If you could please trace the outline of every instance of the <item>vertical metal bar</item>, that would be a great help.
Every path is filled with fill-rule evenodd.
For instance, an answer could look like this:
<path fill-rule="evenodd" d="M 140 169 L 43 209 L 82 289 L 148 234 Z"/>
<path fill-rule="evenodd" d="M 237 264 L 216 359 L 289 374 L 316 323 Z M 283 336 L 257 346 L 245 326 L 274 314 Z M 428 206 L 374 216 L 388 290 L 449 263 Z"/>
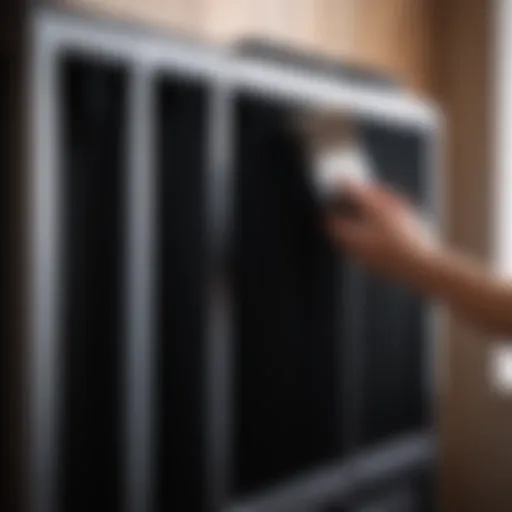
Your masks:
<path fill-rule="evenodd" d="M 219 79 L 211 96 L 208 128 L 207 133 L 208 139 L 206 193 L 208 204 L 206 221 L 208 236 L 210 261 L 209 266 L 207 298 L 208 302 L 207 339 L 207 347 L 205 351 L 206 385 L 206 424 L 207 469 L 206 473 L 207 503 L 207 511 L 218 512 L 225 508 L 229 500 L 231 471 L 231 439 L 232 417 L 231 396 L 233 388 L 231 362 L 233 346 L 230 287 L 227 264 L 231 226 L 233 185 L 232 164 L 232 95 L 224 83 Z"/>
<path fill-rule="evenodd" d="M 29 416 L 30 420 L 29 446 L 30 491 L 29 506 L 31 512 L 57 512 L 56 502 L 58 461 L 57 429 L 59 414 L 59 333 L 58 326 L 61 302 L 60 219 L 61 196 L 59 173 L 59 120 L 57 55 L 55 49 L 44 40 L 44 32 L 34 18 L 33 31 L 33 44 L 30 58 L 29 81 L 30 85 L 29 120 L 32 155 L 30 178 L 30 238 L 28 246 L 30 251 L 30 267 L 29 291 L 30 309 Z"/>
<path fill-rule="evenodd" d="M 127 151 L 129 155 L 127 197 L 127 252 L 128 286 L 126 316 L 126 379 L 125 384 L 126 444 L 126 500 L 125 509 L 130 512 L 149 512 L 152 508 L 152 483 L 154 479 L 152 454 L 154 406 L 154 380 L 155 319 L 154 312 L 155 256 L 154 252 L 155 244 L 155 167 L 153 159 L 153 105 L 152 76 L 149 70 L 142 65 L 135 65 L 131 78 L 129 100 L 129 138 Z"/>

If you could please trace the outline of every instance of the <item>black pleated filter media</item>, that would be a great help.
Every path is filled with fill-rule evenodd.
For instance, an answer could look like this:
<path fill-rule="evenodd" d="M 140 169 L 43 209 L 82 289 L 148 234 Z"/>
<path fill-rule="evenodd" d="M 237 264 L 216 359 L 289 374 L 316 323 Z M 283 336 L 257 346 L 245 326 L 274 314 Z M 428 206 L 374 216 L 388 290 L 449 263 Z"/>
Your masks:
<path fill-rule="evenodd" d="M 156 511 L 176 510 L 199 511 L 203 509 L 205 497 L 204 480 L 204 436 L 205 420 L 203 399 L 205 366 L 204 362 L 206 306 L 206 281 L 205 198 L 205 161 L 208 112 L 208 88 L 196 82 L 159 76 L 155 82 L 156 91 L 157 149 L 158 240 L 157 253 L 157 352 L 156 383 L 156 437 L 155 452 L 157 473 L 156 492 Z"/>
<path fill-rule="evenodd" d="M 59 505 L 61 511 L 125 510 L 126 442 L 126 404 L 127 302 L 127 243 L 128 125 L 130 75 L 127 68 L 72 56 L 62 60 L 59 84 L 63 95 L 62 135 L 63 247 L 62 261 L 64 290 L 61 332 L 62 408 L 60 432 Z M 207 101 L 205 87 L 193 82 L 157 75 L 153 84 L 155 187 L 155 242 L 154 316 L 148 320 L 154 333 L 155 358 L 150 373 L 154 386 L 151 443 L 155 471 L 150 485 L 155 510 L 202 510 L 204 497 L 203 454 L 204 404 L 202 400 L 205 295 L 204 270 L 204 166 Z"/>
<path fill-rule="evenodd" d="M 369 446 L 378 441 L 384 441 L 425 427 L 428 420 L 428 392 L 426 388 L 427 369 L 429 364 L 429 352 L 426 344 L 428 332 L 428 305 L 412 291 L 392 284 L 385 280 L 368 275 L 361 284 L 364 291 L 364 302 L 361 342 L 363 361 L 361 381 L 362 409 L 360 438 L 363 445 Z M 428 160 L 427 147 L 428 139 L 418 131 L 387 125 L 379 125 L 374 122 L 361 122 L 362 138 L 379 175 L 379 179 L 407 197 L 424 213 L 428 212 L 428 185 L 425 167 Z"/>
<path fill-rule="evenodd" d="M 235 179 L 233 295 L 234 327 L 233 343 L 234 381 L 233 440 L 234 444 L 233 491 L 239 495 L 273 484 L 341 455 L 341 360 L 339 331 L 340 299 L 339 264 L 325 236 L 320 213 L 308 187 L 304 149 L 291 131 L 292 108 L 242 95 L 236 103 L 235 146 Z"/>
<path fill-rule="evenodd" d="M 124 279 L 125 263 L 125 221 L 126 143 L 126 117 L 127 75 L 120 67 L 102 64 L 76 57 L 65 57 L 60 63 L 59 75 L 62 98 L 62 152 L 61 157 L 62 217 L 62 260 L 56 263 L 63 268 L 63 283 L 61 339 L 62 396 L 61 461 L 59 468 L 59 506 L 62 511 L 84 512 L 98 509 L 115 511 L 120 509 L 122 458 L 121 389 L 122 379 Z"/>
<path fill-rule="evenodd" d="M 284 482 L 288 478 L 335 461 L 341 462 L 349 449 L 352 455 L 381 441 L 391 440 L 423 428 L 428 420 L 425 374 L 429 358 L 425 347 L 428 311 L 424 302 L 412 292 L 364 273 L 349 281 L 345 259 L 325 236 L 321 212 L 311 194 L 307 178 L 309 171 L 303 143 L 291 134 L 290 123 L 297 108 L 245 94 L 237 98 L 235 131 L 235 180 L 233 296 L 234 323 L 233 438 L 234 448 L 233 493 L 241 495 Z M 426 137 L 419 131 L 363 120 L 358 121 L 361 136 L 381 180 L 392 185 L 421 206 L 426 206 L 427 184 L 424 169 L 426 162 Z M 362 360 L 351 363 L 349 359 L 354 352 Z M 349 366 L 352 376 L 348 380 L 346 373 Z"/>
<path fill-rule="evenodd" d="M 297 108 L 247 94 L 233 97 L 234 102 L 230 240 L 227 282 L 231 304 L 229 396 L 224 397 L 230 406 L 229 453 L 225 453 L 230 470 L 229 493 L 234 500 L 334 461 L 341 461 L 346 453 L 344 434 L 348 424 L 361 425 L 360 448 L 422 427 L 427 420 L 424 394 L 426 307 L 414 294 L 367 275 L 359 281 L 365 305 L 357 310 L 347 305 L 346 260 L 335 251 L 324 230 L 322 213 L 310 192 L 304 145 L 292 134 L 290 122 Z M 60 330 L 61 410 L 58 438 L 60 445 L 58 507 L 63 512 L 124 511 L 126 456 L 125 394 L 127 243 L 128 127 L 130 68 L 69 55 L 59 60 L 62 148 L 60 159 L 62 199 L 61 232 L 62 305 Z M 158 73 L 152 83 L 155 178 L 154 312 L 148 320 L 154 334 L 155 362 L 150 371 L 153 385 L 151 442 L 154 467 L 151 480 L 154 511 L 186 510 L 191 512 L 205 510 L 206 435 L 206 355 L 209 269 L 206 223 L 210 181 L 206 159 L 211 95 L 207 84 Z M 425 202 L 424 149 L 421 134 L 362 121 L 362 134 L 381 178 L 397 186 L 418 202 Z M 361 315 L 360 346 L 363 360 L 352 390 L 346 388 L 347 349 L 346 313 Z M 351 392 L 362 398 L 360 411 L 345 405 Z"/>

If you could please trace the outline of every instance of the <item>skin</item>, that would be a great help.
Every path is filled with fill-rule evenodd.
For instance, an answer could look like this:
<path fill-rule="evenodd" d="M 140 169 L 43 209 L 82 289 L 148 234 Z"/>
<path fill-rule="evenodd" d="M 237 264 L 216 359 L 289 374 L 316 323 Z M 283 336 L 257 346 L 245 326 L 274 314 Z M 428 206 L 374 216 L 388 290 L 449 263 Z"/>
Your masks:
<path fill-rule="evenodd" d="M 412 206 L 403 197 L 381 187 L 345 184 L 342 191 L 357 207 L 359 214 L 355 217 L 349 218 L 331 214 L 327 220 L 328 228 L 336 245 L 351 256 L 369 270 L 412 288 L 423 294 L 442 301 L 451 309 L 478 327 L 492 334 L 507 337 L 512 335 L 512 284 L 499 279 L 476 262 L 435 242 Z"/>

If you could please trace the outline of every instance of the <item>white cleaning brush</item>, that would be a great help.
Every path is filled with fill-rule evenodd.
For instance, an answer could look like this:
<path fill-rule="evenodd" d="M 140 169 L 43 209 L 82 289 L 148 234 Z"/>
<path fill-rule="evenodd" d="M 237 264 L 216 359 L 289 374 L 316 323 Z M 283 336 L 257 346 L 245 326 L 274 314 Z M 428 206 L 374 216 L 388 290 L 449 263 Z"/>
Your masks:
<path fill-rule="evenodd" d="M 368 157 L 360 147 L 354 144 L 349 144 L 345 145 L 334 145 L 316 149 L 311 157 L 312 172 L 312 182 L 316 192 L 321 199 L 329 200 L 334 195 L 343 195 L 343 183 L 347 182 L 358 183 L 366 183 L 372 180 L 374 176 L 373 169 Z"/>
<path fill-rule="evenodd" d="M 375 179 L 376 175 L 371 159 L 366 152 L 353 127 L 349 120 L 340 115 L 326 114 L 316 114 L 312 116 L 306 116 L 302 118 L 299 124 L 302 136 L 306 144 L 309 158 L 310 180 L 315 196 L 327 207 L 333 207 L 341 213 L 355 213 L 353 207 L 343 195 L 343 183 L 349 182 L 356 183 L 368 183 Z"/>

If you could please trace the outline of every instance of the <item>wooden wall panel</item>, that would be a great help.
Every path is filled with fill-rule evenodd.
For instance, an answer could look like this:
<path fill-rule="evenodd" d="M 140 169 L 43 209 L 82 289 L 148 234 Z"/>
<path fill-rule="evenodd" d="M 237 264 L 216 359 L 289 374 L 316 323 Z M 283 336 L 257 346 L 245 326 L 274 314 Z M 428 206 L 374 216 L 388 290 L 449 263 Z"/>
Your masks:
<path fill-rule="evenodd" d="M 430 38 L 431 28 L 431 3 L 426 0 L 387 0 L 383 2 L 379 0 L 358 0 L 355 24 L 355 41 L 353 47 L 353 55 L 359 62 L 385 70 L 405 80 L 408 85 L 415 90 L 428 91 L 431 86 Z"/>
<path fill-rule="evenodd" d="M 261 0 L 257 2 L 253 0 L 205 0 L 204 33 L 220 42 L 228 42 L 245 37 L 264 37 L 271 40 L 301 47 L 308 47 L 314 40 L 314 22 L 315 0 Z"/>
<path fill-rule="evenodd" d="M 334 0 L 316 0 L 314 10 L 313 30 L 314 36 L 312 45 L 315 50 L 334 58 L 339 58 L 352 61 L 357 61 L 356 52 L 356 34 L 357 28 L 359 0 L 342 0 L 341 2 Z"/>

